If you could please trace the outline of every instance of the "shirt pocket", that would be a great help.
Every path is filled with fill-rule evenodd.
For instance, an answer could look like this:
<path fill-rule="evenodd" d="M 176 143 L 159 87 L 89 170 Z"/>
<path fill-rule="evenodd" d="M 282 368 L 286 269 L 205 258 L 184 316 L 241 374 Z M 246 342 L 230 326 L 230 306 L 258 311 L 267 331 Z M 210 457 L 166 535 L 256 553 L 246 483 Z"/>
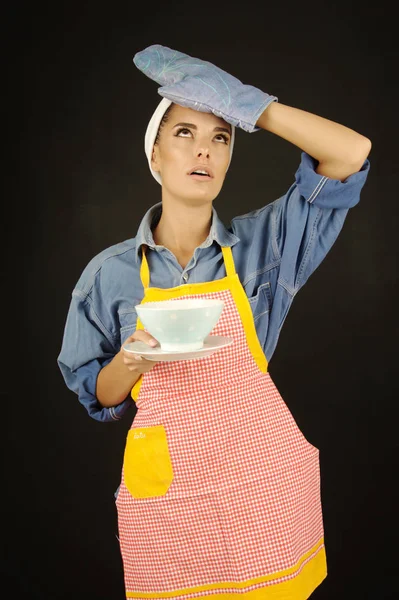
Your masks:
<path fill-rule="evenodd" d="M 137 314 L 135 308 L 131 307 L 132 308 L 121 309 L 118 311 L 120 327 L 120 332 L 121 344 L 130 336 L 136 331 L 137 319 Z"/>
<path fill-rule="evenodd" d="M 269 313 L 271 309 L 272 303 L 272 299 L 271 286 L 270 281 L 262 284 L 258 287 L 256 295 L 248 298 L 252 311 L 255 325 L 260 318 L 263 321 L 268 321 L 269 317 Z"/>
<path fill-rule="evenodd" d="M 173 480 L 174 474 L 167 440 L 166 431 L 163 425 L 157 425 L 148 427 L 132 428 L 128 433 L 124 456 L 124 482 L 127 489 L 134 498 L 147 498 L 165 495 Z"/>

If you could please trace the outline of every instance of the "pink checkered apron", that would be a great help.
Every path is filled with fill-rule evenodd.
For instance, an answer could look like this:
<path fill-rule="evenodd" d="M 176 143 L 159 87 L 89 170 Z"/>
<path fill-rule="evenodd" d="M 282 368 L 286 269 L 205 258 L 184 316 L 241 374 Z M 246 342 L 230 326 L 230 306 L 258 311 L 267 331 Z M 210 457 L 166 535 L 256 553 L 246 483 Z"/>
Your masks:
<path fill-rule="evenodd" d="M 250 304 L 236 273 L 230 247 L 222 248 L 227 276 L 220 280 L 165 289 L 149 287 L 149 270 L 144 246 L 141 275 L 145 293 L 143 302 L 188 298 L 222 299 L 225 304 L 220 319 L 211 334 L 233 337 L 233 344 L 205 358 L 172 362 L 159 362 L 135 384 L 132 394 L 137 406 L 137 412 L 127 436 L 120 489 L 116 500 L 120 543 L 124 572 L 126 598 L 257 600 L 305 600 L 327 575 L 320 490 L 319 451 L 304 437 L 267 371 L 267 361 L 257 337 Z"/>

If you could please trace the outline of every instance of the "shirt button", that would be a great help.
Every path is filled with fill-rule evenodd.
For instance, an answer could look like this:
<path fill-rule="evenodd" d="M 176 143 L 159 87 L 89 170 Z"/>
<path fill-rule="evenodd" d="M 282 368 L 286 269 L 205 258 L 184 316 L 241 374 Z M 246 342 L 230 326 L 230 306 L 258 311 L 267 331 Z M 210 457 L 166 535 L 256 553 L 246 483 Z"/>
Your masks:
<path fill-rule="evenodd" d="M 186 281 L 187 283 L 188 278 L 188 274 L 184 274 L 183 277 L 184 281 Z"/>

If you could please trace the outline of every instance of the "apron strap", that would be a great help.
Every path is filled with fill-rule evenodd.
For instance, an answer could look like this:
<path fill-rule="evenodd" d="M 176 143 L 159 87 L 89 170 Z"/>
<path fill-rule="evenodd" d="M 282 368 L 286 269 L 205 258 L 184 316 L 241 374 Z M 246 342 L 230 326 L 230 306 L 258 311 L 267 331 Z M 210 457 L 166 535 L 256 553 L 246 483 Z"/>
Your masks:
<path fill-rule="evenodd" d="M 226 269 L 226 273 L 228 277 L 234 277 L 236 273 L 234 261 L 232 253 L 231 247 L 227 246 L 228 247 L 221 247 L 223 255 L 225 267 Z"/>
<path fill-rule="evenodd" d="M 142 245 L 142 260 L 140 270 L 140 276 L 144 289 L 146 289 L 149 287 L 150 279 L 150 273 L 148 263 L 146 256 L 146 245 Z M 227 277 L 233 277 L 236 273 L 234 261 L 232 253 L 231 247 L 221 247 L 223 255 L 226 271 Z"/>
<path fill-rule="evenodd" d="M 148 289 L 150 280 L 150 275 L 149 268 L 146 256 L 146 245 L 142 245 L 142 260 L 140 270 L 140 276 L 144 289 Z"/>

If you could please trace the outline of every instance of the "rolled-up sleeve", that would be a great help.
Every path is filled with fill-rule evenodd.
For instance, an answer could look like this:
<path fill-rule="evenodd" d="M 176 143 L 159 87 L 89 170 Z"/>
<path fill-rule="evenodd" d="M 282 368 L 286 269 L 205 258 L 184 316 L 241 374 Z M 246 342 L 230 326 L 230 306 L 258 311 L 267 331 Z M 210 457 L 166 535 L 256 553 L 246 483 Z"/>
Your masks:
<path fill-rule="evenodd" d="M 363 165 L 359 171 L 351 175 L 342 182 L 319 174 L 316 171 L 318 163 L 315 159 L 303 151 L 301 157 L 301 162 L 295 175 L 296 185 L 298 189 L 300 196 L 310 204 L 326 209 L 349 209 L 356 205 L 360 199 L 360 192 L 366 181 L 370 166 L 369 159 L 365 160 Z"/>
<path fill-rule="evenodd" d="M 96 397 L 96 382 L 100 370 L 110 362 L 118 350 L 110 332 L 105 326 L 104 321 L 96 312 L 92 296 L 75 289 L 72 296 L 65 326 L 61 350 L 57 360 L 62 375 L 68 388 L 77 394 L 79 400 L 93 419 L 102 422 L 119 421 L 133 403 L 130 398 L 125 399 L 121 404 L 108 408 L 101 405 Z"/>
<path fill-rule="evenodd" d="M 295 174 L 295 181 L 285 195 L 274 201 L 271 206 L 271 219 L 268 238 L 271 245 L 275 264 L 279 265 L 277 278 L 273 290 L 274 297 L 270 313 L 265 348 L 269 361 L 275 349 L 280 332 L 296 294 L 321 263 L 336 241 L 345 221 L 348 211 L 359 202 L 361 191 L 367 178 L 370 166 L 369 161 L 365 161 L 361 169 L 342 182 L 316 173 L 317 161 L 303 151 L 301 157 L 301 162 Z"/>
<path fill-rule="evenodd" d="M 303 151 L 300 165 L 295 175 L 295 182 L 285 196 L 273 203 L 273 214 L 275 237 L 275 245 L 281 261 L 280 272 L 280 281 L 293 295 L 300 289 L 326 256 L 340 233 L 349 209 L 355 206 L 360 201 L 360 193 L 366 181 L 370 165 L 367 159 L 361 169 L 342 182 L 316 173 L 317 161 Z"/>

